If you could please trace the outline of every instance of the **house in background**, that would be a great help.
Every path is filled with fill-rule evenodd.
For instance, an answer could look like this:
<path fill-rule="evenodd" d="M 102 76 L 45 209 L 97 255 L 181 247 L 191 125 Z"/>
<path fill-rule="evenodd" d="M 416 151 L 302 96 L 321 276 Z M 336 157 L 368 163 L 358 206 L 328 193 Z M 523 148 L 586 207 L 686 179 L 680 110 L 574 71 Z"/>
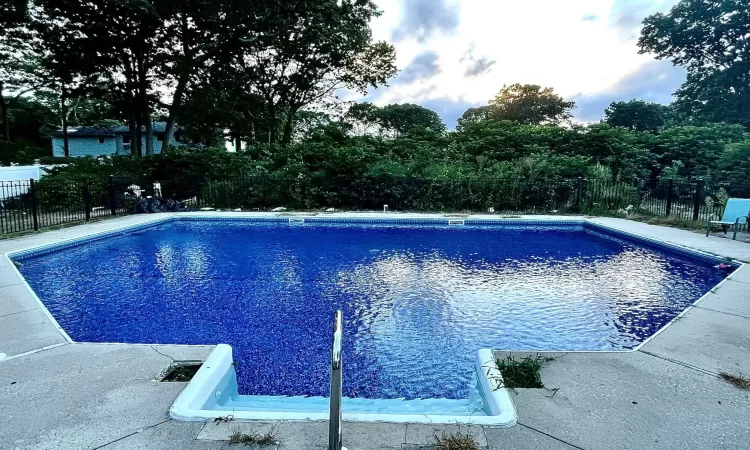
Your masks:
<path fill-rule="evenodd" d="M 128 126 L 107 127 L 72 127 L 68 128 L 69 153 L 71 157 L 115 155 L 131 155 L 131 147 L 129 131 Z M 155 122 L 152 127 L 153 133 L 154 154 L 160 154 L 165 134 L 166 122 Z M 56 157 L 64 157 L 64 142 L 62 129 L 52 132 L 52 154 Z M 142 142 L 142 154 L 146 154 L 145 135 L 144 131 Z M 170 145 L 179 145 L 178 139 L 173 139 Z M 175 138 L 179 135 L 181 130 L 177 128 L 175 132 Z"/>

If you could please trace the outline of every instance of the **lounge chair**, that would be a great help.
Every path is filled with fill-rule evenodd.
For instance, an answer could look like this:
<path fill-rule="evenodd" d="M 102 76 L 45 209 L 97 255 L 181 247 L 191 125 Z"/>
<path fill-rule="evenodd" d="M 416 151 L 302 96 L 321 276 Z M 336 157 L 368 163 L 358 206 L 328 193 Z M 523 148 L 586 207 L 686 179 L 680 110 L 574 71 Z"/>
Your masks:
<path fill-rule="evenodd" d="M 733 240 L 735 240 L 737 233 L 740 228 L 748 223 L 748 219 L 750 216 L 750 199 L 729 198 L 725 207 L 723 216 L 721 220 L 712 220 L 716 217 L 713 214 L 709 217 L 706 232 L 706 236 L 709 236 L 713 224 L 717 224 L 721 225 L 724 232 L 726 235 L 728 226 L 732 226 L 733 230 Z"/>

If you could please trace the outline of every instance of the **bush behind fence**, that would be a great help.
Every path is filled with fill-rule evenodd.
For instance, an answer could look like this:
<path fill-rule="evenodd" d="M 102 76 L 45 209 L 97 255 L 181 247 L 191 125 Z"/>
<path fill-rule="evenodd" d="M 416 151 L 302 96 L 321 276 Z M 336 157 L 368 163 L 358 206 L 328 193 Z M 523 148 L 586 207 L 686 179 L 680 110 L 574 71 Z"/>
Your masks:
<path fill-rule="evenodd" d="M 215 180 L 199 178 L 156 180 L 110 177 L 103 179 L 69 179 L 46 177 L 39 181 L 0 182 L 0 235 L 89 220 L 100 217 L 130 213 L 133 205 L 140 196 L 152 196 L 183 201 L 191 208 L 211 207 L 219 209 L 266 210 L 281 206 L 291 209 L 316 210 L 326 208 L 357 210 L 382 210 L 384 204 L 397 211 L 448 212 L 564 213 L 585 213 L 600 214 L 622 211 L 658 216 L 669 216 L 685 220 L 706 221 L 711 214 L 720 215 L 727 197 L 750 197 L 750 186 L 722 186 L 704 182 L 688 182 L 671 180 L 623 182 L 604 180 L 571 179 L 546 182 L 484 178 L 470 179 L 433 179 L 385 176 L 365 177 L 311 177 L 289 178 L 256 176 Z"/>

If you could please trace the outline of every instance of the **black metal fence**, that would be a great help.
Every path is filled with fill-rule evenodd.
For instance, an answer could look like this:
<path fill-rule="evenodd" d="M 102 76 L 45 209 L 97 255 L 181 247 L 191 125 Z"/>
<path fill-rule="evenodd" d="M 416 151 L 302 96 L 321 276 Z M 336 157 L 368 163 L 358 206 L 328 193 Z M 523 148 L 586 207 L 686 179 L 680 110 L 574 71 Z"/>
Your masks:
<path fill-rule="evenodd" d="M 330 208 L 353 210 L 382 210 L 384 204 L 394 211 L 423 211 L 535 213 L 574 213 L 607 214 L 615 211 L 674 217 L 690 221 L 706 221 L 711 214 L 721 215 L 727 197 L 750 197 L 750 186 L 730 186 L 700 181 L 692 182 L 671 180 L 626 182 L 576 179 L 543 182 L 526 180 L 488 179 L 430 179 L 411 177 L 312 177 L 286 178 L 257 176 L 219 180 L 189 178 L 166 180 L 116 178 L 72 180 L 48 176 L 39 180 L 0 182 L 0 234 L 10 234 L 103 217 L 130 213 L 139 197 L 148 196 L 182 201 L 192 210 L 207 207 L 226 210 L 240 209 L 244 211 L 267 210 L 277 207 L 312 210 Z"/>
<path fill-rule="evenodd" d="M 128 182 L 114 177 L 103 180 L 59 180 L 52 178 L 43 179 L 43 181 L 29 180 L 0 182 L 0 235 L 36 230 L 42 228 L 86 221 L 101 217 L 130 213 L 130 205 L 136 198 L 127 189 Z"/>

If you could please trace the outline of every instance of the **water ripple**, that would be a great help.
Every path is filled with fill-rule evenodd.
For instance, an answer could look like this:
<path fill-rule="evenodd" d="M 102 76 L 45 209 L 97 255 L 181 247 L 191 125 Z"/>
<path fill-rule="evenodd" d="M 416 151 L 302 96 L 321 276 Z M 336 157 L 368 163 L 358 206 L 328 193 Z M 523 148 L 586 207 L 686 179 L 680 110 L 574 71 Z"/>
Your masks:
<path fill-rule="evenodd" d="M 576 227 L 481 227 L 320 225 L 297 227 L 276 224 L 176 222 L 30 259 L 21 267 L 25 277 L 62 326 L 76 341 L 147 343 L 205 344 L 228 343 L 234 347 L 240 389 L 243 394 L 327 396 L 331 317 L 334 309 L 345 310 L 345 396 L 370 398 L 469 398 L 475 382 L 472 372 L 473 357 L 478 348 L 526 350 L 617 350 L 635 347 L 718 283 L 725 274 L 705 264 Z"/>

